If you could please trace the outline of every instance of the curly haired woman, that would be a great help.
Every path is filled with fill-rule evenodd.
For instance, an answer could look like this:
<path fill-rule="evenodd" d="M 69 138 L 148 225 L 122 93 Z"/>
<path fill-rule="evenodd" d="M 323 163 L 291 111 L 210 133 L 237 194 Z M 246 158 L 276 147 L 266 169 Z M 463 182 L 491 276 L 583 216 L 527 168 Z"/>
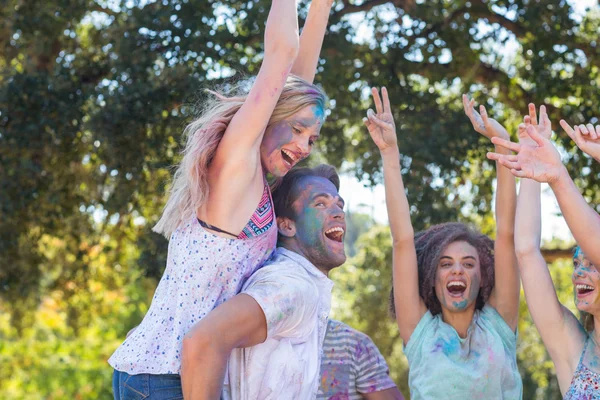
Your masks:
<path fill-rule="evenodd" d="M 383 88 L 383 103 L 376 89 L 372 90 L 377 114 L 369 110 L 365 123 L 382 156 L 387 208 L 393 240 L 393 289 L 396 294 L 394 301 L 397 322 L 409 364 L 409 385 L 412 399 L 517 399 L 522 397 L 522 384 L 516 364 L 516 334 L 519 300 L 519 283 L 514 246 L 514 223 L 516 200 L 515 180 L 508 170 L 499 169 L 496 202 L 497 233 L 496 242 L 460 223 L 439 224 L 414 236 L 410 218 L 410 210 L 402 180 L 397 138 L 387 91 Z M 481 115 L 473 109 L 473 102 L 463 96 L 465 111 L 477 131 L 489 138 L 496 136 L 508 138 L 506 130 L 493 119 L 488 119 L 485 108 L 480 108 Z"/>
<path fill-rule="evenodd" d="M 328 0 L 315 0 L 311 5 L 302 35 L 298 37 L 298 20 L 295 0 L 273 0 L 267 21 L 264 37 L 264 60 L 249 93 L 242 93 L 236 97 L 228 97 L 215 93 L 213 102 L 206 104 L 202 114 L 186 128 L 187 142 L 181 163 L 176 171 L 169 199 L 155 230 L 169 238 L 167 265 L 147 313 L 142 322 L 109 359 L 109 363 L 114 367 L 113 386 L 115 399 L 138 395 L 146 399 L 182 398 L 182 379 L 184 389 L 192 383 L 184 371 L 180 378 L 182 341 L 191 328 L 213 309 L 238 293 L 244 282 L 271 254 L 276 244 L 277 230 L 270 191 L 266 178 L 267 172 L 276 177 L 282 177 L 298 162 L 310 154 L 313 143 L 318 137 L 324 118 L 325 95 L 318 87 L 312 84 L 332 2 Z M 189 370 L 189 378 L 203 371 Z"/>

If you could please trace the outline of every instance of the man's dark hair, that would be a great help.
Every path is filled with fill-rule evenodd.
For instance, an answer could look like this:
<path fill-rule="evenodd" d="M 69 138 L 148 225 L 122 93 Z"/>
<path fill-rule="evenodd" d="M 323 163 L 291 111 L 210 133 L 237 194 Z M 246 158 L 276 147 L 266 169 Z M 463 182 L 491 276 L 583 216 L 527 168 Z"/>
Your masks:
<path fill-rule="evenodd" d="M 305 167 L 299 168 L 294 168 L 287 173 L 283 178 L 278 181 L 272 192 L 275 213 L 276 217 L 286 217 L 291 219 L 295 219 L 294 211 L 292 205 L 296 199 L 293 196 L 294 188 L 303 178 L 311 176 L 321 177 L 326 179 L 333 183 L 337 190 L 339 190 L 340 180 L 335 168 L 329 165 L 322 164 L 312 168 Z"/>
<path fill-rule="evenodd" d="M 419 287 L 419 293 L 429 311 L 433 316 L 441 312 L 441 304 L 435 293 L 435 279 L 437 269 L 442 253 L 450 243 L 461 241 L 465 241 L 474 247 L 477 251 L 479 256 L 482 279 L 476 305 L 476 309 L 482 309 L 489 298 L 495 283 L 494 266 L 494 242 L 488 237 L 461 223 L 452 222 L 435 225 L 424 231 L 418 232 L 415 236 L 415 245 L 417 256 Z M 390 314 L 395 318 L 394 294 L 392 289 L 389 308 Z"/>

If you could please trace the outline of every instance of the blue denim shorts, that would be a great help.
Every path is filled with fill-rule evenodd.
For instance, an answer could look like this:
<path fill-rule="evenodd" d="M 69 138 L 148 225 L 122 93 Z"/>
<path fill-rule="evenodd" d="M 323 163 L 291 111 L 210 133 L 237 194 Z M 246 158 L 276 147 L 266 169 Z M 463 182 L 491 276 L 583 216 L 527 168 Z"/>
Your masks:
<path fill-rule="evenodd" d="M 144 374 L 130 375 L 124 372 L 114 370 L 113 377 L 113 392 L 115 400 L 140 400 L 144 399 L 151 400 L 182 400 L 183 396 L 180 376 L 176 374 L 164 374 L 160 375 Z"/>

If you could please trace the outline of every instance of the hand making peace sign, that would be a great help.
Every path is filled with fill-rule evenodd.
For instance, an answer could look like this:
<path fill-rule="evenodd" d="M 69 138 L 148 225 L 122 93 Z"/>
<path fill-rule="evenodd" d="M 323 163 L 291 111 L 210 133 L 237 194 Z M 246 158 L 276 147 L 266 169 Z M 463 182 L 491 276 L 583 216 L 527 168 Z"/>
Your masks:
<path fill-rule="evenodd" d="M 384 86 L 381 91 L 383 103 L 377 88 L 372 88 L 371 90 L 377 113 L 374 113 L 372 109 L 367 110 L 367 117 L 363 121 L 376 145 L 382 153 L 390 150 L 397 151 L 397 140 L 396 131 L 387 90 Z"/>

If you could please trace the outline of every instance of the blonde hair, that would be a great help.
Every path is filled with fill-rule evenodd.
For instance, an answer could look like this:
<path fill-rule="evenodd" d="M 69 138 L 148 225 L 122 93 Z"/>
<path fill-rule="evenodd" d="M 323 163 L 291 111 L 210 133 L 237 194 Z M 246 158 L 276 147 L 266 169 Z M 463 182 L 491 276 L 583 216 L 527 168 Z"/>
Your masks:
<path fill-rule="evenodd" d="M 593 315 L 583 311 L 580 311 L 580 321 L 582 324 L 586 332 L 590 333 L 593 332 L 595 327 L 594 322 L 594 317 Z"/>
<path fill-rule="evenodd" d="M 169 198 L 165 206 L 161 217 L 152 230 L 169 238 L 181 222 L 195 216 L 196 211 L 206 200 L 209 194 L 208 175 L 208 169 L 225 130 L 234 116 L 245 102 L 247 94 L 238 89 L 237 94 L 229 97 L 213 91 L 208 91 L 213 97 L 202 106 L 198 117 L 185 128 L 186 145 L 182 152 L 182 159 L 175 172 L 170 190 Z M 307 106 L 315 105 L 324 110 L 326 99 L 325 93 L 319 87 L 293 75 L 289 75 L 278 101 L 268 122 L 267 127 L 292 115 Z"/>

